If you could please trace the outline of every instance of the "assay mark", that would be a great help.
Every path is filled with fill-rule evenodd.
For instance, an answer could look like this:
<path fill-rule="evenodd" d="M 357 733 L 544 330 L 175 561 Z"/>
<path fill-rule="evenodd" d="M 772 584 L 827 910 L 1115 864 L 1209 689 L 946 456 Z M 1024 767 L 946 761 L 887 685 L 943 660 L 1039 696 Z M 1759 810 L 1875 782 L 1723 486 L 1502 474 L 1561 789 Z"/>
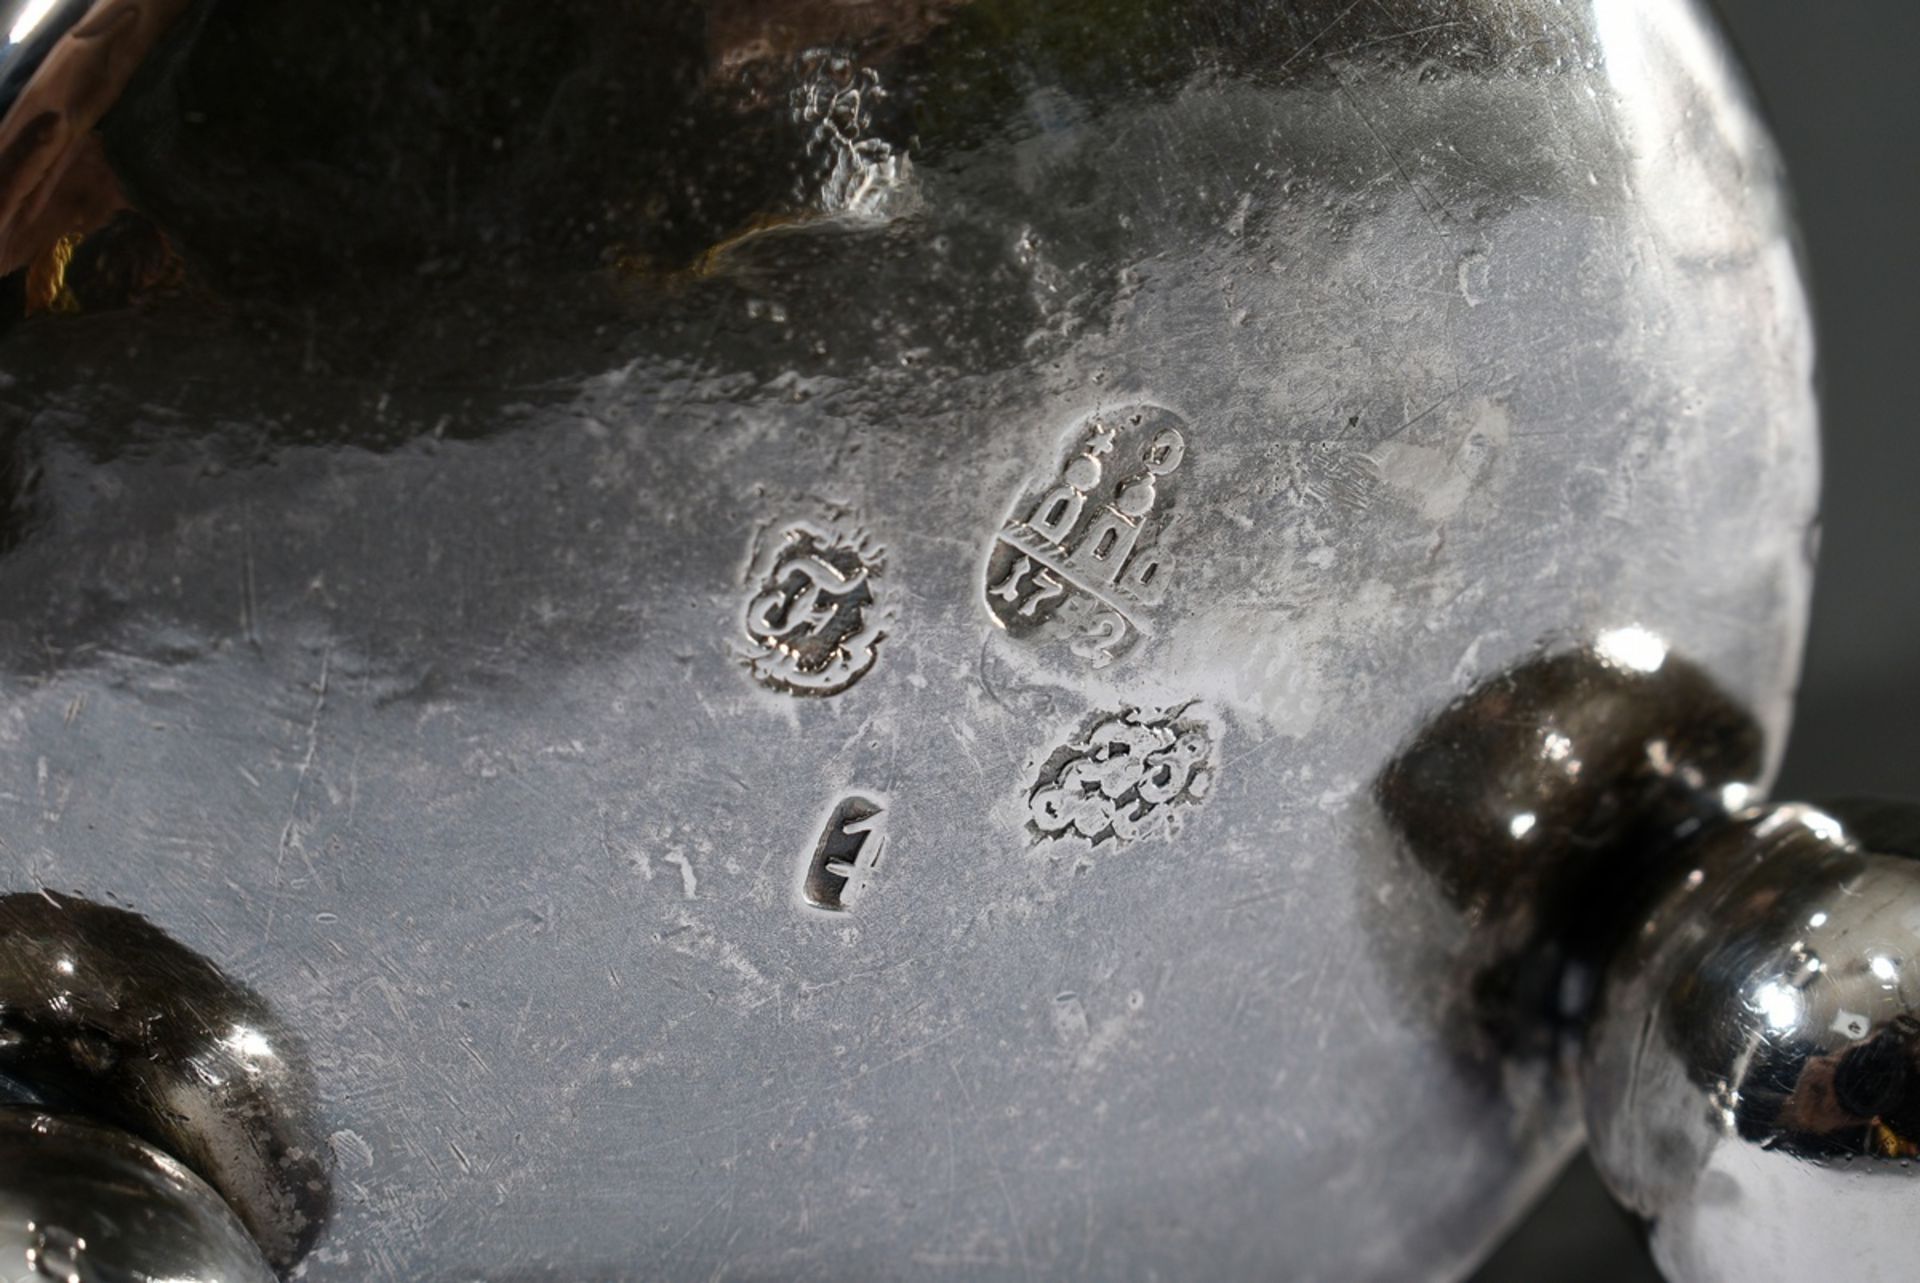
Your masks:
<path fill-rule="evenodd" d="M 1027 488 L 997 535 L 983 575 L 984 601 L 995 622 L 1015 636 L 1063 636 L 1074 654 L 1100 669 L 1112 664 L 1150 630 L 1153 611 L 1162 603 L 1174 565 L 1163 539 L 1178 487 L 1175 478 L 1188 449 L 1184 423 L 1166 408 L 1134 405 L 1092 415 L 1073 432 L 1068 453 L 1054 476 Z"/>

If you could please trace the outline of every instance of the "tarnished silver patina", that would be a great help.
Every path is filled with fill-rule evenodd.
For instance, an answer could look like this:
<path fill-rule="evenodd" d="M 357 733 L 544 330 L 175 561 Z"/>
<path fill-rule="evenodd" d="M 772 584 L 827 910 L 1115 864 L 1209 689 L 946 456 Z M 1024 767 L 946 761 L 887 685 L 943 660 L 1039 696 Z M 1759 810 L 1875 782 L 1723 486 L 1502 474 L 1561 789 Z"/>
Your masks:
<path fill-rule="evenodd" d="M 799 5 L 226 0 L 196 8 L 102 0 L 0 116 L 0 271 L 22 282 L 0 363 L 0 888 L 120 907 L 265 1008 L 300 1047 L 300 1092 L 263 1095 L 304 1220 L 275 1263 L 314 1283 L 567 1279 L 1162 1278 L 1459 1279 L 1579 1142 L 1578 1033 L 1596 990 L 1639 1012 L 1680 954 L 1609 971 L 1642 903 L 1591 894 L 1606 868 L 1653 896 L 1686 837 L 1759 800 L 1781 748 L 1806 611 L 1816 484 L 1812 340 L 1777 160 L 1721 40 L 1691 0 L 1447 0 Z M 115 1079 L 67 1103 L 179 1150 L 225 1116 L 167 1135 Z M 1666 1259 L 1710 1235 L 1711 1174 L 1678 1195 L 1628 1199 L 1649 1216 L 1690 1208 Z M 18 1064 L 0 1039 L 0 1070 L 34 1087 L 75 1064 L 64 1043 Z M 1621 1026 L 1604 1024 L 1589 1063 L 1611 1066 Z M 1707 1100 L 1663 1078 L 1661 1109 Z"/>

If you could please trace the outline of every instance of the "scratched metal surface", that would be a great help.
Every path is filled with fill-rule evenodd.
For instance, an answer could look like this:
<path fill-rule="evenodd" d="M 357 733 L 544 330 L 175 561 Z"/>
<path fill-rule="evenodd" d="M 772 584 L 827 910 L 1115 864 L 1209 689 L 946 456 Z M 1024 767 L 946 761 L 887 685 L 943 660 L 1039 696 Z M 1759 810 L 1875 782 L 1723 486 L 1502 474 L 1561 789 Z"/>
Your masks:
<path fill-rule="evenodd" d="M 44 886 L 131 907 L 257 990 L 307 1043 L 333 1156 L 333 1217 L 300 1272 L 308 1280 L 995 1277 L 1455 1278 L 1471 1267 L 1575 1143 L 1574 1109 L 1556 1066 L 1505 1062 L 1442 1020 L 1462 928 L 1394 848 L 1368 796 L 1379 768 L 1434 708 L 1545 641 L 1637 625 L 1704 666 L 1781 740 L 1804 614 L 1815 466 L 1806 308 L 1771 154 L 1716 37 L 1673 0 L 1446 5 L 1332 6 L 1284 67 L 1211 56 L 1158 90 L 1096 102 L 1037 79 L 978 139 L 820 189 L 836 213 L 751 237 L 671 283 L 601 271 L 465 277 L 250 311 L 246 300 L 33 320 L 0 343 L 0 431 L 37 472 L 0 556 L 0 871 L 9 892 Z M 1185 454 L 1149 524 L 1171 561 L 1148 636 L 1101 668 L 1063 630 L 1005 631 L 986 606 L 995 533 L 1083 447 L 1088 416 L 1140 404 L 1177 416 Z M 1036 830 L 1028 799 L 1101 716 L 1155 709 L 1205 730 L 1208 776 L 1126 840 Z M 872 664 L 829 695 L 764 682 L 749 609 L 771 588 L 784 533 L 804 520 L 863 548 Z M 810 907 L 803 882 L 830 812 L 853 795 L 881 803 L 884 849 L 845 912 Z M 1138 471 L 1143 445 L 1100 456 Z"/>

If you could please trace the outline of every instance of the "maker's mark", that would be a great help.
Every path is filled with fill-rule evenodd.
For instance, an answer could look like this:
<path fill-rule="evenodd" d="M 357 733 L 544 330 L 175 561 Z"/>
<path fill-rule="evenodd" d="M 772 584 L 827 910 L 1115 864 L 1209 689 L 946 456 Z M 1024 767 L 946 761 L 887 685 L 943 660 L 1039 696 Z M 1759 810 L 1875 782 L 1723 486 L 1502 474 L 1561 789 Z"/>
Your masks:
<path fill-rule="evenodd" d="M 862 533 L 844 531 L 805 520 L 789 524 L 778 543 L 764 555 L 753 573 L 758 590 L 745 609 L 744 628 L 751 646 L 747 659 L 749 669 L 765 686 L 799 695 L 826 696 L 845 690 L 872 668 L 883 633 L 876 606 L 876 584 L 884 566 L 884 551 Z"/>
<path fill-rule="evenodd" d="M 1067 456 L 1053 478 L 1036 482 L 1017 500 L 989 555 L 984 578 L 985 603 L 996 622 L 1014 636 L 1055 635 L 1068 639 L 1072 652 L 1100 669 L 1114 662 L 1151 628 L 1151 614 L 1161 604 L 1174 564 L 1161 539 L 1179 487 L 1174 479 L 1188 446 L 1182 421 L 1164 407 L 1137 405 L 1096 413 L 1075 430 Z"/>
<path fill-rule="evenodd" d="M 1176 809 L 1197 803 L 1208 794 L 1215 772 L 1213 735 L 1205 722 L 1186 716 L 1191 706 L 1162 712 L 1131 709 L 1096 717 L 1081 735 L 1060 748 L 1044 764 L 1028 798 L 1029 826 L 1038 839 L 1051 840 L 1079 837 L 1097 846 L 1109 839 L 1121 844 L 1170 829 L 1177 819 Z"/>

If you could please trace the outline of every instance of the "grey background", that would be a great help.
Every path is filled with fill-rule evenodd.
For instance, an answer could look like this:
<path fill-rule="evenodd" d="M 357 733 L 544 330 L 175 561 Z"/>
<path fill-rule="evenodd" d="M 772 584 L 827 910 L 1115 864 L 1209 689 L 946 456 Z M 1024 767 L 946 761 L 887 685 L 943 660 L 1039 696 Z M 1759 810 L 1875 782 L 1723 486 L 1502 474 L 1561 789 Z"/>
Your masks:
<path fill-rule="evenodd" d="M 1906 0 L 1721 0 L 1721 12 L 1757 84 L 1794 179 L 1819 314 L 1825 414 L 1825 477 L 1820 572 L 1796 725 L 1776 795 L 1812 800 L 1860 793 L 1915 797 L 1920 749 L 1920 638 L 1920 505 L 1913 488 L 1920 471 L 1920 433 L 1908 377 L 1920 331 L 1920 74 L 1920 3 Z M 1611 1207 L 1583 1158 L 1477 1278 L 1477 1283 L 1638 1283 L 1657 1279 L 1632 1226 Z"/>

